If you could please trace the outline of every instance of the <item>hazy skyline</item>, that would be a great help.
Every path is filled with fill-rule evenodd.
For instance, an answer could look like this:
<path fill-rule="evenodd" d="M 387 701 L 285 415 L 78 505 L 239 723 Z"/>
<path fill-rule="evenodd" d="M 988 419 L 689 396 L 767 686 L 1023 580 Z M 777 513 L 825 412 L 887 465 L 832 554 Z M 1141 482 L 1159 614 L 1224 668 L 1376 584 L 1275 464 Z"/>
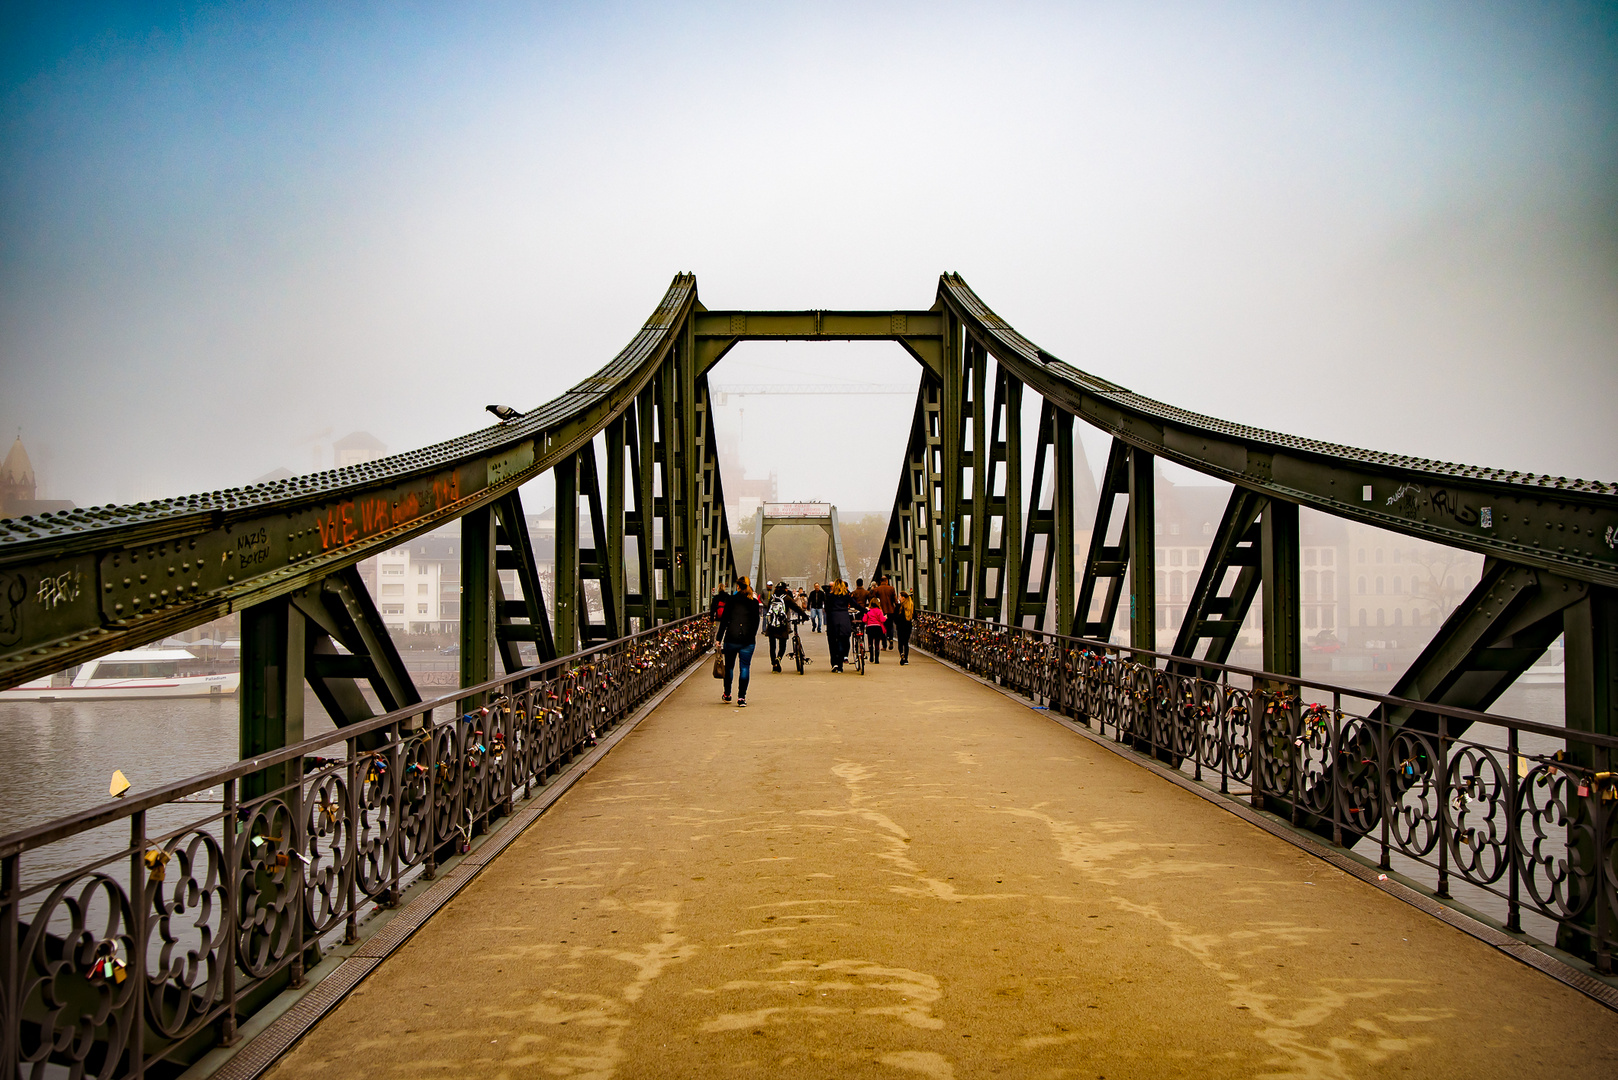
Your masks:
<path fill-rule="evenodd" d="M 242 484 L 278 466 L 307 471 L 311 435 L 368 430 L 399 452 L 483 426 L 490 400 L 531 409 L 603 364 L 633 336 L 676 271 L 693 270 L 709 307 L 926 308 L 941 270 L 958 270 L 997 311 L 1052 354 L 1148 395 L 1228 419 L 1380 450 L 1618 481 L 1618 446 L 1606 414 L 1618 391 L 1618 18 L 1607 5 L 1250 5 L 827 5 L 798 9 L 716 5 L 271 7 L 264 5 L 9 6 L 0 18 L 0 432 L 21 431 L 52 498 L 127 502 Z M 824 497 L 863 510 L 891 502 L 911 402 L 859 397 L 749 402 L 744 450 L 752 473 L 780 472 L 783 497 Z M 896 346 L 745 345 L 721 364 L 715 382 L 913 381 L 916 367 Z"/>

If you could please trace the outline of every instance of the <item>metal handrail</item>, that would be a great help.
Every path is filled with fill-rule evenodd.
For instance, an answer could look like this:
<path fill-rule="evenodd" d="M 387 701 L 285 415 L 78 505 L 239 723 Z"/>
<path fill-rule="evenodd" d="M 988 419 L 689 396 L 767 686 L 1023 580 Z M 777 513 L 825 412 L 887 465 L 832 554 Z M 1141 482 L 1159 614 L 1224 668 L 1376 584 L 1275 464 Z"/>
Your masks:
<path fill-rule="evenodd" d="M 1263 681 L 1287 684 L 1377 703 L 1385 706 L 1444 716 L 1469 722 L 1484 722 L 1559 739 L 1570 735 L 1568 728 L 1524 719 L 1400 697 L 1297 676 L 1283 675 L 1231 664 L 1189 658 L 1175 654 L 1069 635 L 1060 635 L 1046 631 L 938 612 L 926 612 L 932 618 L 1016 632 L 1020 634 L 1053 640 L 1070 642 L 1077 646 L 1123 653 L 1198 669 L 1237 675 Z M 1574 731 L 1580 741 L 1608 749 L 1618 749 L 1618 737 L 1592 732 Z"/>
<path fill-rule="evenodd" d="M 337 944 L 356 945 L 367 910 L 397 906 L 407 885 L 436 877 L 441 860 L 469 853 L 473 837 L 515 814 L 516 804 L 683 672 L 711 647 L 708 615 L 671 622 L 157 789 L 127 802 L 112 803 L 0 838 L 0 1079 L 57 1065 L 77 1074 L 105 1077 L 147 1074 L 156 1063 L 187 1064 L 215 1043 L 233 1043 L 239 1023 L 285 988 L 302 985 L 306 969 Z M 163 814 L 189 805 L 185 797 L 213 786 L 222 794 L 214 808 L 196 816 Z M 484 704 L 434 720 L 431 710 L 482 694 Z M 86 834 L 125 823 L 124 835 Z M 312 754 L 345 743 L 337 758 Z"/>
<path fill-rule="evenodd" d="M 705 613 L 666 623 L 553 660 L 389 712 L 237 763 L 165 785 L 139 796 L 122 798 L 0 837 L 0 858 L 27 851 L 55 841 L 182 798 L 296 759 L 339 741 L 353 740 L 433 712 L 437 708 L 481 694 L 497 693 L 516 682 L 541 679 L 549 673 L 585 662 L 591 657 L 708 617 Z"/>

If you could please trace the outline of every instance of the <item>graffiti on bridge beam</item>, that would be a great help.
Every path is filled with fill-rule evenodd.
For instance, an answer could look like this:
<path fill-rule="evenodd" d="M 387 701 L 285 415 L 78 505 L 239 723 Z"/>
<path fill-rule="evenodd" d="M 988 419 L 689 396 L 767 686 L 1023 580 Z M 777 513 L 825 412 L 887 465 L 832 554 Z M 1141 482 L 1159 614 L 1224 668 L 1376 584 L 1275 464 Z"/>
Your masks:
<path fill-rule="evenodd" d="M 326 509 L 325 517 L 316 520 L 322 551 L 328 551 L 412 522 L 427 514 L 458 502 L 462 496 L 459 473 L 451 472 L 432 478 L 430 499 L 423 499 L 423 493 L 412 491 L 395 500 L 384 497 L 369 497 L 341 502 Z"/>
<path fill-rule="evenodd" d="M 1417 515 L 1424 503 L 1462 525 L 1479 525 L 1480 513 L 1470 506 L 1463 504 L 1446 489 L 1440 488 L 1427 492 L 1418 484 L 1406 483 L 1399 486 L 1386 501 L 1386 505 L 1406 517 L 1413 517 Z M 1485 528 L 1492 526 L 1492 508 L 1485 508 L 1483 513 L 1489 519 L 1482 522 Z"/>

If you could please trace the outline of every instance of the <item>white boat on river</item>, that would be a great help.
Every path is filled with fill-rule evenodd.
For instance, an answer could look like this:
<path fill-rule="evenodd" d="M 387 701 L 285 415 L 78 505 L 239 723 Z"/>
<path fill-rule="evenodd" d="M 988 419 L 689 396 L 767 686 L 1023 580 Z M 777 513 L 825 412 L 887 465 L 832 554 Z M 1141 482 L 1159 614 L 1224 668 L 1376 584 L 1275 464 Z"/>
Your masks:
<path fill-rule="evenodd" d="M 0 701 L 32 701 L 41 702 L 152 698 L 187 698 L 232 695 L 238 691 L 239 672 L 179 675 L 181 666 L 196 663 L 196 657 L 185 649 L 142 649 L 114 653 L 84 663 L 69 679 L 63 674 L 37 679 L 0 692 Z"/>

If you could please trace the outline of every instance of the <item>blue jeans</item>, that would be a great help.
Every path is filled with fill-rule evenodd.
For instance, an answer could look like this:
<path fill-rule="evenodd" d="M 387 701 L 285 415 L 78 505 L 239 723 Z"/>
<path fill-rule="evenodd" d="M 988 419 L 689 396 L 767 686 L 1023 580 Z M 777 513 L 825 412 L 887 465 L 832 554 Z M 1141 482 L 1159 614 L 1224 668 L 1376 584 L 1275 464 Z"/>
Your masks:
<path fill-rule="evenodd" d="M 811 620 L 811 626 L 812 632 L 820 632 L 822 628 L 823 609 L 819 608 L 810 608 Z"/>
<path fill-rule="evenodd" d="M 757 642 L 744 645 L 737 645 L 728 643 L 724 645 L 725 664 L 724 693 L 729 696 L 732 686 L 733 670 L 739 657 L 740 660 L 740 672 L 737 686 L 739 699 L 745 699 L 750 678 L 750 664 Z"/>

